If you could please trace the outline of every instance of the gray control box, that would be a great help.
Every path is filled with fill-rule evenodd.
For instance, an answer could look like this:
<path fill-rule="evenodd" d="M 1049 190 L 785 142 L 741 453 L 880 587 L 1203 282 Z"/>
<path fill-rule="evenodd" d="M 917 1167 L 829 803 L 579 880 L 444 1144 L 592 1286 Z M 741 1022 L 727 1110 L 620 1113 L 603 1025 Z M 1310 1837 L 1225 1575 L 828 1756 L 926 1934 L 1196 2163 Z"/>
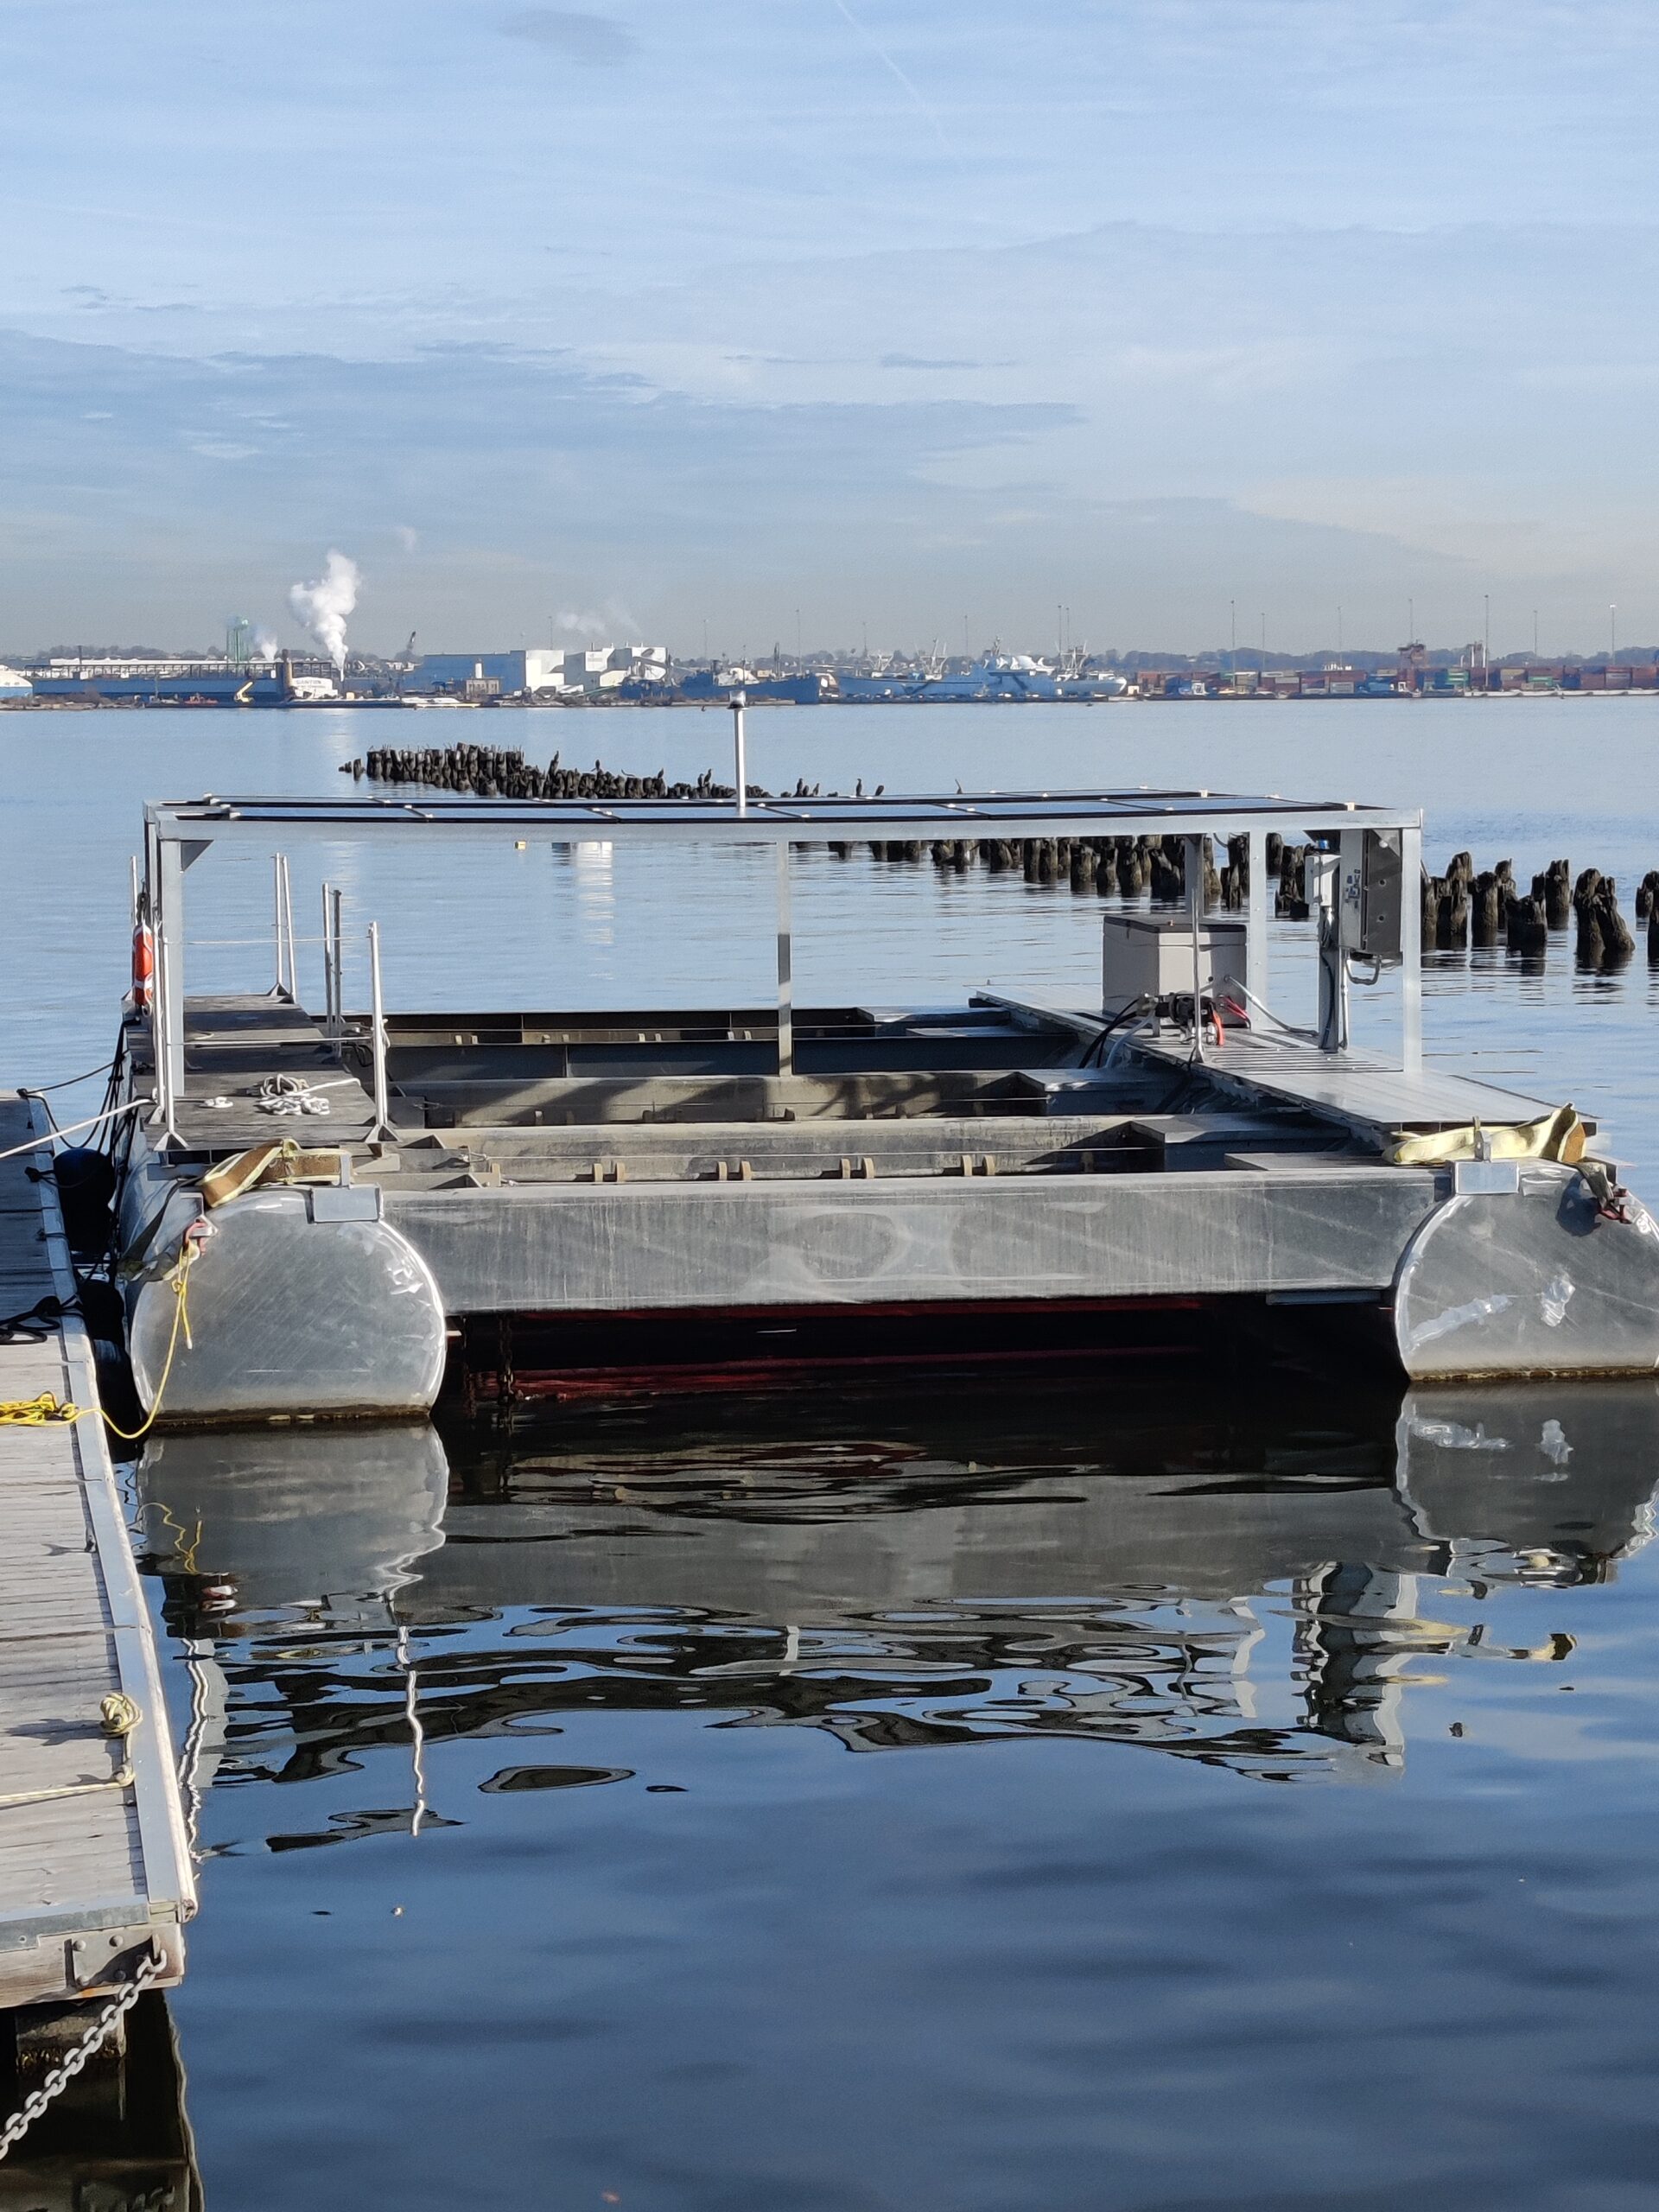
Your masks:
<path fill-rule="evenodd" d="M 1343 830 L 1340 840 L 1340 901 L 1341 943 L 1344 951 L 1388 965 L 1397 964 L 1402 957 L 1402 855 L 1399 832 Z"/>
<path fill-rule="evenodd" d="M 1103 1012 L 1111 1016 L 1138 998 L 1192 995 L 1193 982 L 1192 923 L 1186 915 L 1176 912 L 1168 915 L 1108 914 L 1103 917 Z M 1247 931 L 1243 921 L 1217 917 L 1202 921 L 1198 934 L 1198 963 L 1202 991 L 1216 996 L 1219 983 L 1248 983 Z"/>

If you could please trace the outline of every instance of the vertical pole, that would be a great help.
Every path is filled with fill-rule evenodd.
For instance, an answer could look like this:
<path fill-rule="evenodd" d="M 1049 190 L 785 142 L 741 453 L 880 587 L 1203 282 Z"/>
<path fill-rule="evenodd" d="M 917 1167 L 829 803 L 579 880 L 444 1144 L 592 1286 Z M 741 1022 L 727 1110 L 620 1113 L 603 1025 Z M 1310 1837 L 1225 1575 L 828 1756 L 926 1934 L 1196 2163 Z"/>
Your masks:
<path fill-rule="evenodd" d="M 1402 1070 L 1414 1077 L 1421 1074 L 1423 1035 L 1422 1010 L 1421 930 L 1423 912 L 1422 870 L 1422 832 L 1420 822 L 1401 830 Z"/>
<path fill-rule="evenodd" d="M 371 1006 L 373 1074 L 374 1135 L 378 1139 L 389 1132 L 389 1104 L 378 923 L 371 923 L 368 931 L 372 1002 Z"/>
<path fill-rule="evenodd" d="M 321 887 L 321 898 L 322 928 L 321 938 L 324 990 L 324 1029 L 326 1036 L 333 1036 L 333 965 L 330 931 L 329 887 L 325 880 Z"/>
<path fill-rule="evenodd" d="M 296 1003 L 298 998 L 296 934 L 294 922 L 290 874 L 287 855 L 280 855 L 284 931 L 287 950 L 287 988 L 289 998 Z"/>
<path fill-rule="evenodd" d="M 175 840 L 158 840 L 158 897 L 152 921 L 156 937 L 156 1052 L 162 1121 L 168 1135 L 176 1138 L 176 1113 L 185 1090 L 185 1048 L 181 854 Z"/>
<path fill-rule="evenodd" d="M 339 887 L 330 887 L 333 980 L 334 1033 L 337 1047 L 344 1039 L 343 995 L 344 970 L 343 912 L 343 893 Z"/>
<path fill-rule="evenodd" d="M 794 1076 L 792 1039 L 792 931 L 791 884 L 791 849 L 786 837 L 776 846 L 778 1013 L 778 1073 L 780 1077 Z"/>
<path fill-rule="evenodd" d="M 1201 1063 L 1204 1058 L 1203 1036 L 1201 931 L 1203 918 L 1204 886 L 1203 838 L 1191 836 L 1185 840 L 1188 912 L 1191 934 L 1192 986 L 1192 1059 Z"/>
<path fill-rule="evenodd" d="M 1255 828 L 1249 831 L 1248 862 L 1249 874 L 1246 917 L 1246 984 L 1264 1004 L 1268 999 L 1268 935 L 1270 908 L 1266 857 L 1266 832 Z"/>
<path fill-rule="evenodd" d="M 283 923 L 282 872 L 282 855 L 274 852 L 272 855 L 273 889 L 274 990 L 280 995 L 283 985 L 284 968 Z"/>
<path fill-rule="evenodd" d="M 140 924 L 140 884 L 138 859 L 135 853 L 130 859 L 130 925 L 135 931 Z"/>
<path fill-rule="evenodd" d="M 747 773 L 745 716 L 746 695 L 741 690 L 734 694 L 731 702 L 734 722 L 734 769 L 736 813 L 740 818 L 747 817 Z"/>

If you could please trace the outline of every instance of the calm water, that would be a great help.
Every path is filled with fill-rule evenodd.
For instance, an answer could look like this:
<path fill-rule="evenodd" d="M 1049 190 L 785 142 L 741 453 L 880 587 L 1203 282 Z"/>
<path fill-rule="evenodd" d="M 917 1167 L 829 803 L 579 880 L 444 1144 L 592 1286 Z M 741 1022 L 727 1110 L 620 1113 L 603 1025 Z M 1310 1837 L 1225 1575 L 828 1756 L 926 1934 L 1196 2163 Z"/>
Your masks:
<path fill-rule="evenodd" d="M 132 1497 L 191 1749 L 205 1871 L 188 1982 L 171 2003 L 202 2185 L 210 2207 L 879 2208 L 1622 2208 L 1657 2200 L 1659 1550 L 1648 1544 L 1659 1460 L 1659 1394 L 1645 1384 L 1357 1395 L 1312 1367 L 1235 1374 L 1170 1362 L 1062 1394 L 1023 1384 L 571 1419 L 503 1440 L 427 1431 L 162 1440 L 132 1474 Z M 1525 874 L 1560 852 L 1634 883 L 1659 856 L 1649 702 L 756 715 L 753 773 L 871 787 L 1152 781 L 1420 800 L 1436 861 L 1464 844 Z M 124 970 L 125 868 L 144 794 L 343 789 L 337 762 L 390 734 L 384 717 L 6 716 L 5 1077 L 50 1080 L 103 1058 Z M 328 874 L 387 936 L 394 1004 L 708 1000 L 766 991 L 763 874 L 480 846 L 461 872 L 428 854 L 295 853 L 297 899 Z M 979 981 L 1085 983 L 1096 957 L 1092 905 L 1007 880 L 806 862 L 797 909 L 808 994 L 924 995 Z M 1448 957 L 1429 971 L 1430 1046 L 1448 1058 L 1602 1111 L 1639 1187 L 1659 1191 L 1653 989 L 1644 958 L 1613 978 L 1579 976 L 1559 944 L 1536 976 L 1496 955 Z M 724 763 L 722 721 L 645 715 L 474 719 L 464 734 L 679 774 Z M 269 980 L 264 864 L 212 858 L 190 877 L 194 982 Z"/>

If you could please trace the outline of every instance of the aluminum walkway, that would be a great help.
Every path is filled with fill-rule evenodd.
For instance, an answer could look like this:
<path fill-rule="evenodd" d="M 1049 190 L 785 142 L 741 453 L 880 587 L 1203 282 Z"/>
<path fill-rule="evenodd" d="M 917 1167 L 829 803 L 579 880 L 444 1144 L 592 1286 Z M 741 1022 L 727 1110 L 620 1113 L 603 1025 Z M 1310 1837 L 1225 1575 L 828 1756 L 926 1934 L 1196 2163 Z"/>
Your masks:
<path fill-rule="evenodd" d="M 0 1400 L 29 1400 L 44 1392 L 94 1411 L 77 1424 L 0 1425 L 0 2009 L 87 1998 L 129 1981 L 152 1942 L 162 1955 L 161 1986 L 178 1980 L 184 1965 L 183 1922 L 194 1911 L 195 1893 L 155 1640 L 124 1522 L 102 1421 L 89 1335 L 73 1314 L 45 1328 L 44 1342 L 0 1344 Z M 0 1160 L 0 1313 L 18 1314 L 49 1295 L 71 1303 L 77 1290 L 54 1182 L 29 1177 L 49 1160 L 44 1142 L 38 1152 Z M 0 1093 L 0 1152 L 45 1131 L 40 1105 Z M 124 1739 L 105 1732 L 101 1703 L 116 1692 L 133 1701 L 140 1719 Z M 113 1783 L 127 1762 L 130 1784 Z"/>

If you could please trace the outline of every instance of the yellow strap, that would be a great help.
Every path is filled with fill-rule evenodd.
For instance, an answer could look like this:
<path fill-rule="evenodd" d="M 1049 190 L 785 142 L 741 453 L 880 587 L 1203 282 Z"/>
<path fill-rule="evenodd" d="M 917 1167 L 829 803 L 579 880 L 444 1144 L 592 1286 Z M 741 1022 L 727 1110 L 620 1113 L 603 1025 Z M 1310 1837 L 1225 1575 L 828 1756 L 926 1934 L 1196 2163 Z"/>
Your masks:
<path fill-rule="evenodd" d="M 1386 1154 L 1389 1163 L 1404 1166 L 1440 1165 L 1478 1158 L 1484 1140 L 1489 1157 L 1499 1160 L 1542 1159 L 1577 1166 L 1584 1156 L 1587 1133 L 1570 1103 L 1533 1122 L 1484 1128 L 1478 1122 L 1461 1128 L 1415 1135 L 1397 1135 Z"/>

